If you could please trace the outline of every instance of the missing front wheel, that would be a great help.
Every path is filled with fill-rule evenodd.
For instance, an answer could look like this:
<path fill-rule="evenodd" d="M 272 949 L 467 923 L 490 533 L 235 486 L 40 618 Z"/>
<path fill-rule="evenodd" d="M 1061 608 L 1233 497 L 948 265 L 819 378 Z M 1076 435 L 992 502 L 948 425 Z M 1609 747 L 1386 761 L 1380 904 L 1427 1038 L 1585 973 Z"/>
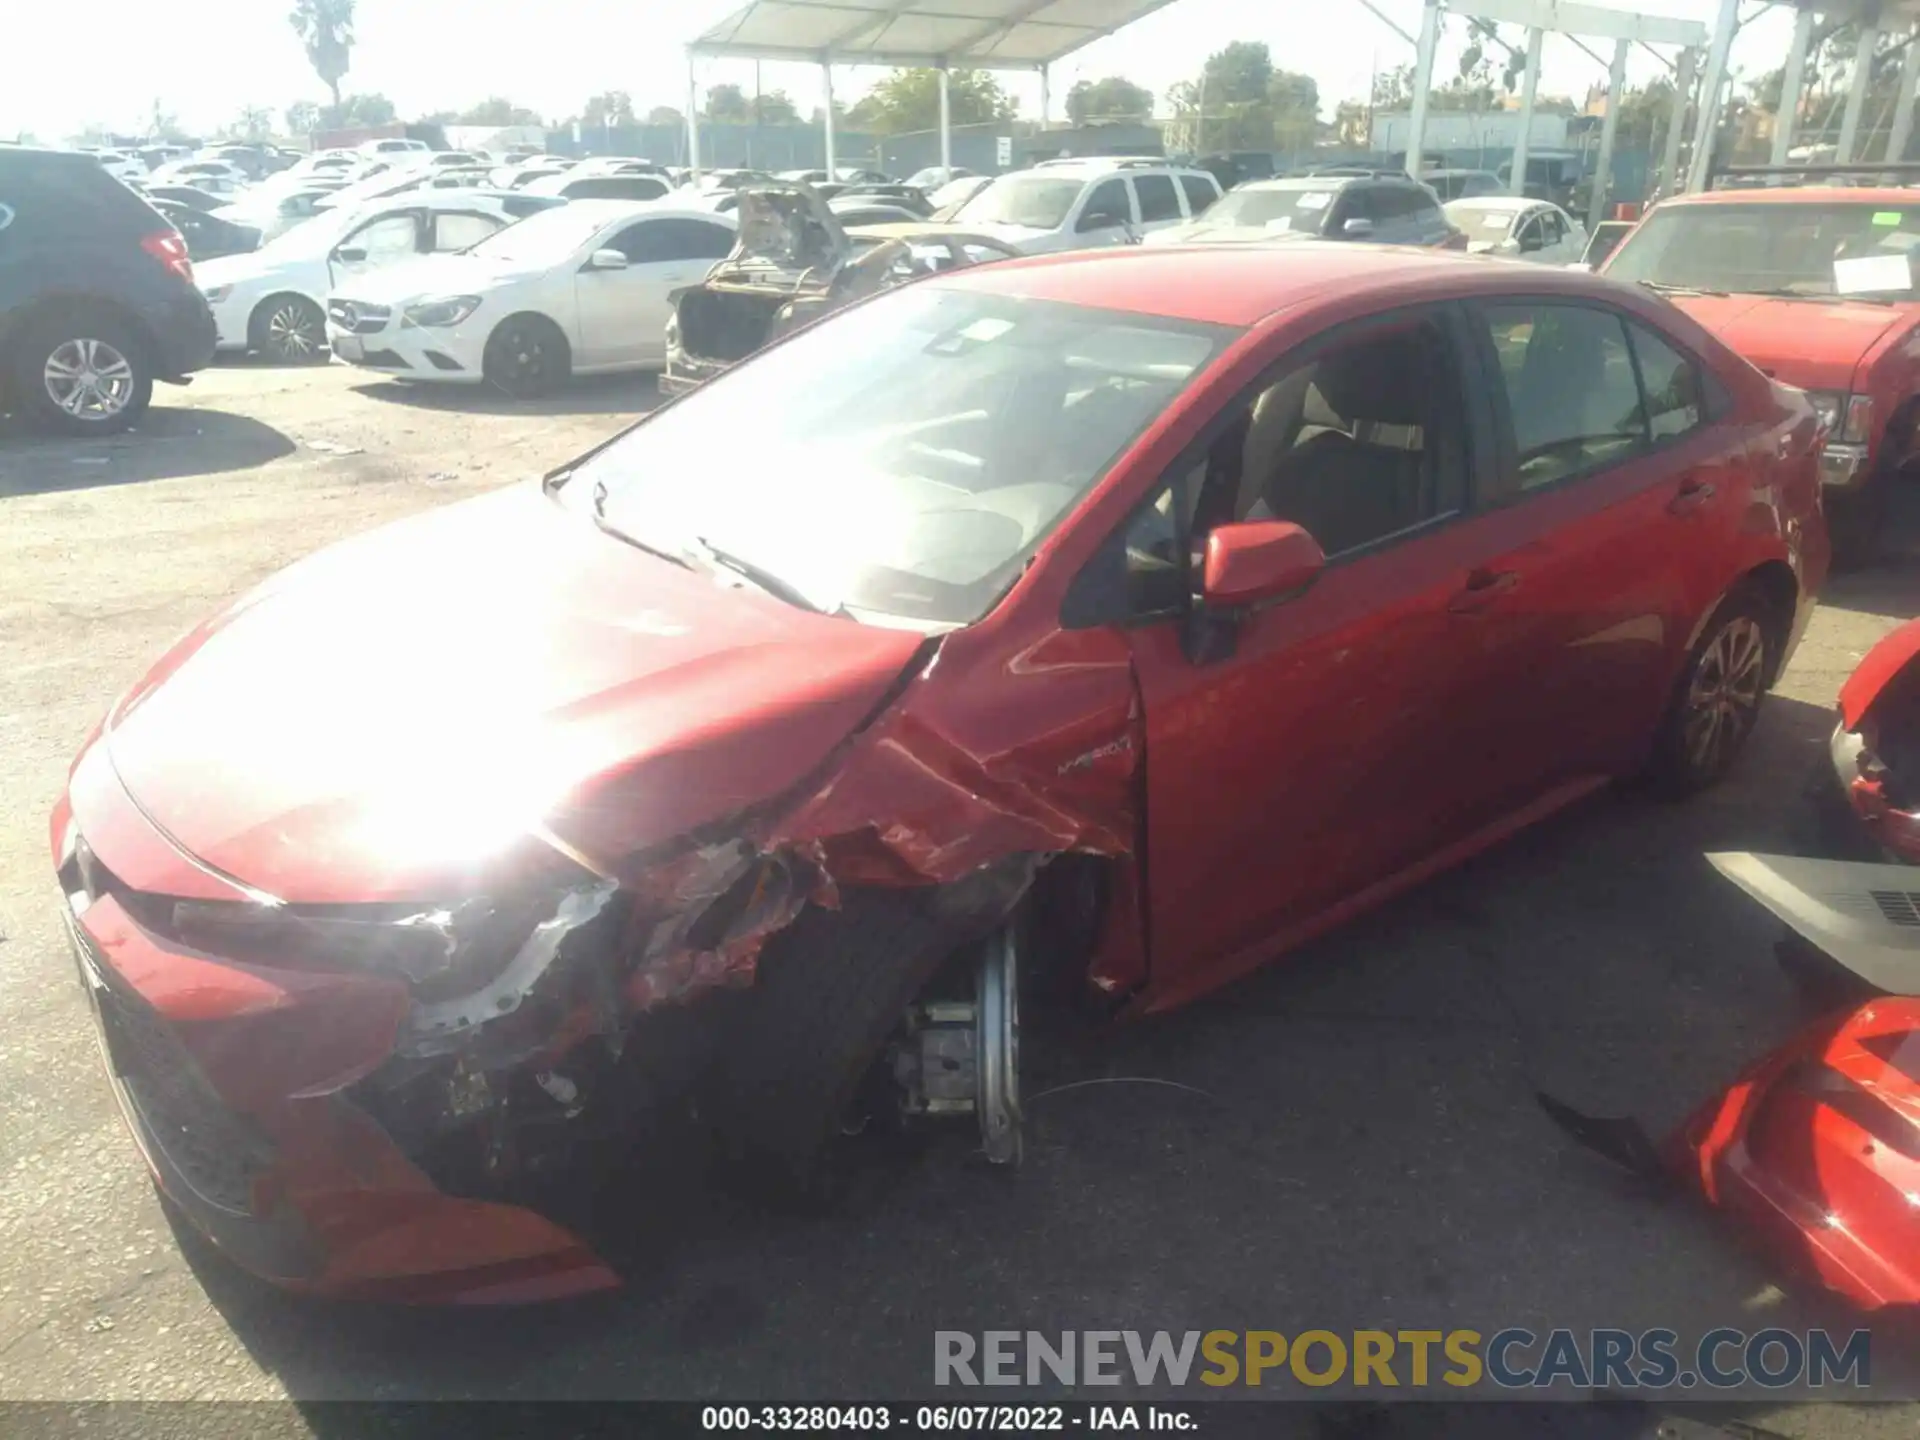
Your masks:
<path fill-rule="evenodd" d="M 1018 992 L 1019 950 L 1016 927 L 1010 922 L 979 946 L 973 969 L 971 999 L 924 999 L 909 1009 L 905 1034 L 893 1051 L 893 1073 L 900 1090 L 902 1109 L 909 1117 L 975 1116 L 985 1158 L 994 1165 L 1017 1165 L 1022 1153 L 1022 1117 L 1020 1108 Z"/>

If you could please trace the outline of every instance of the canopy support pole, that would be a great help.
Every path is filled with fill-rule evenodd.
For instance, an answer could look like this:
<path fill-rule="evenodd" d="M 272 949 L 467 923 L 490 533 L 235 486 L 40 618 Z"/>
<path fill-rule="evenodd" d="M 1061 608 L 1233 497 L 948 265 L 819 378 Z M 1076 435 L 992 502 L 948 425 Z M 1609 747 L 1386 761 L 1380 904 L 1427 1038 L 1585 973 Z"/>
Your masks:
<path fill-rule="evenodd" d="M 686 116 L 688 143 L 688 165 L 692 181 L 697 185 L 701 177 L 701 166 L 699 120 L 699 102 L 695 56 L 689 52 L 688 59 L 688 102 Z"/>
<path fill-rule="evenodd" d="M 1040 127 L 1043 130 L 1047 128 L 1050 118 L 1050 70 L 1048 65 L 1042 64 L 1039 69 Z"/>
<path fill-rule="evenodd" d="M 1405 168 L 1408 174 L 1417 179 L 1421 172 L 1424 132 L 1432 83 L 1434 62 L 1441 22 L 1439 0 L 1425 0 L 1416 51 L 1416 60 Z M 1201 107 L 1204 115 L 1204 94 Z"/>
<path fill-rule="evenodd" d="M 1848 164 L 1854 161 L 1860 121 L 1870 86 L 1873 53 L 1878 36 L 1877 24 L 1871 20 L 1860 24 L 1848 96 L 1845 105 L 1835 157 L 1837 164 Z"/>
<path fill-rule="evenodd" d="M 1622 38 L 1616 42 L 1609 74 L 1608 96 L 1587 219 L 1589 231 L 1597 227 L 1606 214 L 1606 204 L 1625 80 L 1625 69 L 1631 42 Z"/>
<path fill-rule="evenodd" d="M 1530 27 L 1527 33 L 1528 39 L 1520 103 L 1518 133 L 1511 163 L 1510 194 L 1524 197 L 1531 139 L 1531 130 L 1536 102 L 1544 32 L 1540 27 Z"/>
<path fill-rule="evenodd" d="M 1718 15 L 1713 29 L 1700 88 L 1693 149 L 1686 186 L 1687 193 L 1700 193 L 1706 190 L 1713 164 L 1722 93 L 1725 86 L 1730 48 L 1739 23 L 1740 0 L 1720 0 Z"/>
<path fill-rule="evenodd" d="M 1679 193 L 1685 187 L 1680 172 L 1681 151 L 1687 128 L 1687 117 L 1697 61 L 1697 51 L 1689 46 L 1678 57 L 1674 82 L 1674 96 L 1664 142 L 1664 150 L 1659 182 L 1661 195 L 1668 196 Z"/>
<path fill-rule="evenodd" d="M 1898 96 L 1883 161 L 1887 163 L 1902 163 L 1911 132 L 1916 91 L 1920 86 L 1920 30 L 1916 30 L 1909 38 L 1903 59 Z"/>
<path fill-rule="evenodd" d="M 832 60 L 829 56 L 822 61 L 822 74 L 824 95 L 823 120 L 826 180 L 831 184 L 836 178 L 836 141 L 834 111 L 833 68 Z"/>
<path fill-rule="evenodd" d="M 1803 89 L 1806 57 L 1810 46 L 1814 15 L 1812 9 L 1802 8 L 1797 14 L 1790 48 L 1783 71 L 1781 93 L 1774 125 L 1771 163 L 1776 166 L 1787 165 Z"/>
<path fill-rule="evenodd" d="M 951 118 L 949 88 L 949 70 L 943 63 L 938 70 L 939 102 L 939 128 L 941 165 L 944 170 L 950 171 L 952 166 L 951 141 Z"/>

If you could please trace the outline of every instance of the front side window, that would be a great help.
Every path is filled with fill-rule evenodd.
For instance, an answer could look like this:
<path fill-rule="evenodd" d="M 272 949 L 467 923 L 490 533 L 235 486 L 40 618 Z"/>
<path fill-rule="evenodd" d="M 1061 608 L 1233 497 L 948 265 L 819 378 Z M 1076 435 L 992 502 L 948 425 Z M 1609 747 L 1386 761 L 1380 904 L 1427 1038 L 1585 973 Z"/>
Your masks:
<path fill-rule="evenodd" d="M 724 258 L 733 248 L 734 234 L 724 227 L 697 220 L 677 218 L 662 218 L 638 223 L 626 229 L 612 245 L 622 250 L 632 264 L 681 262 L 691 260 Z"/>
<path fill-rule="evenodd" d="M 1518 489 L 1533 490 L 1640 453 L 1650 443 L 1646 416 L 1622 317 L 1600 308 L 1544 303 L 1487 306 L 1482 313 L 1499 365 L 1515 443 Z"/>
<path fill-rule="evenodd" d="M 994 605 L 1037 546 L 1236 333 L 1230 329 L 924 283 L 892 291 L 798 334 L 695 390 L 580 465 L 563 493 L 582 505 L 604 483 L 603 521 L 642 545 L 693 558 L 717 549 L 773 576 L 818 608 L 936 628 L 972 622 Z"/>
<path fill-rule="evenodd" d="M 1125 182 L 1117 177 L 1100 182 L 1089 194 L 1080 214 L 1076 229 L 1081 232 L 1112 228 L 1130 222 L 1131 207 Z"/>
<path fill-rule="evenodd" d="M 1721 203 L 1716 201 L 1655 206 L 1609 258 L 1604 272 L 1614 278 L 1680 289 L 1698 289 L 1816 299 L 1850 295 L 1881 301 L 1920 299 L 1911 257 L 1920 244 L 1920 205 L 1887 207 L 1870 202 Z"/>

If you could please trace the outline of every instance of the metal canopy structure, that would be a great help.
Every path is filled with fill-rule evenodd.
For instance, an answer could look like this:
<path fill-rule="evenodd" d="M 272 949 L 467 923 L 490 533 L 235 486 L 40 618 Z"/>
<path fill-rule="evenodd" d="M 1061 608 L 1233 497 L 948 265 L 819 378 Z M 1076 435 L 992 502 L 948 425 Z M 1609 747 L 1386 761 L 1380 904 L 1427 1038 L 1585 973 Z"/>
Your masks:
<path fill-rule="evenodd" d="M 1043 126 L 1049 116 L 1048 65 L 1174 2 L 1170 0 L 752 0 L 689 44 L 689 160 L 696 177 L 700 171 L 695 64 L 703 57 L 814 63 L 822 68 L 826 104 L 823 108 L 827 170 L 835 170 L 832 70 L 836 64 L 934 68 L 940 76 L 940 150 L 942 167 L 951 167 L 951 123 L 947 76 L 952 67 L 1039 72 Z"/>

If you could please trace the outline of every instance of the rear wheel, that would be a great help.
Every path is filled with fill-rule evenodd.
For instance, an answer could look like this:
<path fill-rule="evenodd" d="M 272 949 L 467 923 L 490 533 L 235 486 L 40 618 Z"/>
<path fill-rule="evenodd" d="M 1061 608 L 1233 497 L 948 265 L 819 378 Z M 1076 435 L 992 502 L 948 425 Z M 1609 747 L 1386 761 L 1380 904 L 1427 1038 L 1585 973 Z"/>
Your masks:
<path fill-rule="evenodd" d="M 74 436 L 113 434 L 126 430 L 147 410 L 155 377 L 146 358 L 146 346 L 128 325 L 110 316 L 78 311 L 33 322 L 15 351 L 13 388 L 31 419 L 43 428 Z"/>
<path fill-rule="evenodd" d="M 557 325 L 543 316 L 528 314 L 508 317 L 491 333 L 483 357 L 483 374 L 489 382 L 504 393 L 517 398 L 532 398 L 549 393 L 572 373 L 568 343 Z"/>
<path fill-rule="evenodd" d="M 1729 595 L 1716 610 L 1689 655 L 1656 738 L 1650 776 L 1660 790 L 1675 797 L 1689 795 L 1717 783 L 1731 768 L 1753 731 L 1778 652 L 1778 618 L 1758 590 L 1745 585 Z"/>
<path fill-rule="evenodd" d="M 294 294 L 282 294 L 271 297 L 256 308 L 250 320 L 249 333 L 250 348 L 278 363 L 294 365 L 319 363 L 326 358 L 325 317 L 317 305 L 306 297 Z"/>

